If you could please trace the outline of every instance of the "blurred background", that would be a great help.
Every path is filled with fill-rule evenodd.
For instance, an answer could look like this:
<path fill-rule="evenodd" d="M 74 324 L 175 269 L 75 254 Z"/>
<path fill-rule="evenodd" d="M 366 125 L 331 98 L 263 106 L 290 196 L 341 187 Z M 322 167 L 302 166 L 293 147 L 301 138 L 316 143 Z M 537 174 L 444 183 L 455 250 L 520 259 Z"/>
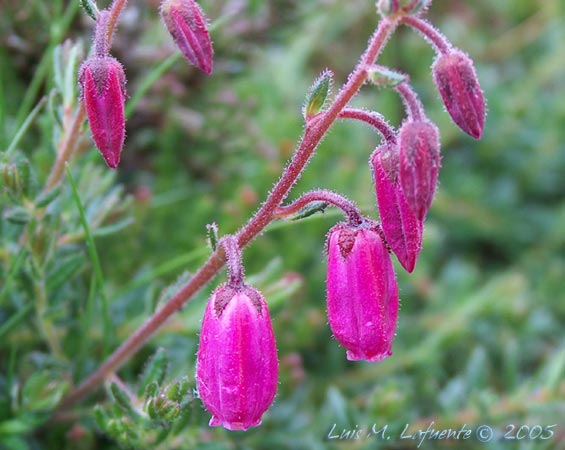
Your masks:
<path fill-rule="evenodd" d="M 198 400 L 184 399 L 182 416 L 150 422 L 120 403 L 120 394 L 107 386 L 55 424 L 43 425 L 67 388 L 85 377 L 207 258 L 206 224 L 217 222 L 221 234 L 235 232 L 257 208 L 289 159 L 303 127 L 300 109 L 309 86 L 324 68 L 332 69 L 339 87 L 346 79 L 378 21 L 373 0 L 204 0 L 200 3 L 214 26 L 215 70 L 212 77 L 203 76 L 179 57 L 158 16 L 158 1 L 130 2 L 123 14 L 111 53 L 125 65 L 130 112 L 126 144 L 118 172 L 109 172 L 85 131 L 84 148 L 54 199 L 44 206 L 36 197 L 49 172 L 60 133 L 61 93 L 57 91 L 57 64 L 64 69 L 72 44 L 82 43 L 83 56 L 89 50 L 92 22 L 74 1 L 0 0 L 0 150 L 4 150 L 42 96 L 50 98 L 19 140 L 14 161 L 2 160 L 0 247 L 0 448 L 13 449 L 366 449 L 413 449 L 421 442 L 399 437 L 406 424 L 416 430 L 487 426 L 498 432 L 491 441 L 423 441 L 419 448 L 496 449 L 565 449 L 565 4 L 562 0 L 434 1 L 428 17 L 455 44 L 473 57 L 489 107 L 483 140 L 476 141 L 459 131 L 446 114 L 429 74 L 434 52 L 414 31 L 402 26 L 391 40 L 380 62 L 408 73 L 431 118 L 440 128 L 443 156 L 439 190 L 427 220 L 422 253 L 413 275 L 406 274 L 395 260 L 401 296 L 401 309 L 393 356 L 377 364 L 347 362 L 344 351 L 331 336 L 325 315 L 325 234 L 341 217 L 334 209 L 299 222 L 274 223 L 244 252 L 248 280 L 263 292 L 270 306 L 278 343 L 281 373 L 278 395 L 260 427 L 244 433 L 207 428 L 209 416 Z M 344 121 L 333 128 L 289 198 L 316 187 L 336 190 L 357 202 L 366 214 L 379 218 L 367 159 L 379 140 L 366 126 Z M 191 390 L 200 321 L 209 292 L 224 279 L 223 273 L 174 318 L 117 374 L 143 404 L 140 374 L 158 347 L 165 350 L 152 360 L 166 359 L 168 370 L 157 382 L 161 390 L 184 377 Z M 395 126 L 403 120 L 401 105 L 396 94 L 366 85 L 353 104 L 381 112 Z M 91 258 L 69 179 L 74 178 L 98 253 L 99 265 Z M 26 185 L 11 193 L 7 165 L 21 171 Z M 387 433 L 353 440 L 356 429 L 365 437 L 373 425 Z M 553 426 L 550 439 L 537 437 L 537 427 Z M 33 237 L 28 247 L 17 244 L 25 229 Z M 527 437 L 512 440 L 521 425 Z M 76 86 L 73 82 L 69 102 L 76 102 Z"/>

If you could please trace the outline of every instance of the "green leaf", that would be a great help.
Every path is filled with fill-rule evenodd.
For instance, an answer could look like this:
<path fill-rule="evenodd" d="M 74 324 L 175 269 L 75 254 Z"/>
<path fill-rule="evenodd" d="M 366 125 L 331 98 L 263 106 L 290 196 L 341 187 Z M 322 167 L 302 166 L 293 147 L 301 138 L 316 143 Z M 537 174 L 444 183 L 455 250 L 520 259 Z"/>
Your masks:
<path fill-rule="evenodd" d="M 14 207 L 9 209 L 4 213 L 3 218 L 8 221 L 15 224 L 24 224 L 28 223 L 31 219 L 31 215 L 30 215 L 29 211 L 22 207 Z"/>
<path fill-rule="evenodd" d="M 95 20 L 97 19 L 98 11 L 98 9 L 96 3 L 92 0 L 80 0 L 80 3 L 83 8 L 88 16 Z"/>
<path fill-rule="evenodd" d="M 326 69 L 322 73 L 314 82 L 307 95 L 305 104 L 303 110 L 303 117 L 307 120 L 318 114 L 322 110 L 325 105 L 332 88 L 333 80 L 333 74 L 330 70 Z"/>
<path fill-rule="evenodd" d="M 208 242 L 213 252 L 217 249 L 219 239 L 218 234 L 218 228 L 217 224 L 214 222 L 210 224 L 207 224 L 206 226 L 208 241 Z"/>
<path fill-rule="evenodd" d="M 307 218 L 315 214 L 320 213 L 324 213 L 330 204 L 320 201 L 316 201 L 318 202 L 313 202 L 309 204 L 300 210 L 289 219 L 293 221 L 296 221 Z"/>
<path fill-rule="evenodd" d="M 165 350 L 160 347 L 153 356 L 148 361 L 141 376 L 138 388 L 138 394 L 139 396 L 143 395 L 149 385 L 155 383 L 159 386 L 162 384 L 167 372 L 168 366 L 168 359 Z"/>
<path fill-rule="evenodd" d="M 395 71 L 386 67 L 376 65 L 372 65 L 367 70 L 367 78 L 370 83 L 376 86 L 386 88 L 393 88 L 397 86 L 408 79 L 407 75 L 397 71 Z"/>
<path fill-rule="evenodd" d="M 130 398 L 127 392 L 126 392 L 116 383 L 112 382 L 110 385 L 110 390 L 115 401 L 121 410 L 131 416 L 137 416 L 137 412 L 135 410 L 133 406 Z"/>

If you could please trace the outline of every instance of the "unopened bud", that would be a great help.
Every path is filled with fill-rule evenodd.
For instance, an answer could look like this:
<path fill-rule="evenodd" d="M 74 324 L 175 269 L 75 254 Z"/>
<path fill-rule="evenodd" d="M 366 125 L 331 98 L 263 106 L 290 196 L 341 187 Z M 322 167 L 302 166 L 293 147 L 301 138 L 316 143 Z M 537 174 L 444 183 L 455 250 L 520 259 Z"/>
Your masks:
<path fill-rule="evenodd" d="M 398 288 L 391 259 L 378 231 L 372 228 L 355 227 L 342 223 L 333 227 L 330 231 L 328 239 L 327 302 L 328 321 L 335 337 L 347 350 L 347 359 L 377 362 L 391 355 L 391 349 L 396 327 L 398 308 Z"/>
<path fill-rule="evenodd" d="M 115 58 L 108 56 L 95 56 L 84 62 L 80 69 L 79 80 L 82 90 L 82 98 L 94 141 L 109 167 L 114 169 L 118 166 L 125 138 L 125 76 L 122 66 Z"/>
<path fill-rule="evenodd" d="M 431 205 L 436 187 L 440 165 L 439 138 L 439 133 L 436 126 L 427 120 L 406 121 L 399 130 L 399 178 L 403 194 L 412 212 L 418 220 L 423 221 Z"/>
<path fill-rule="evenodd" d="M 164 0 L 161 5 L 161 16 L 175 43 L 186 58 L 191 63 L 206 74 L 210 75 L 213 70 L 213 49 L 212 44 L 208 30 L 207 20 L 200 6 L 193 0 Z"/>
<path fill-rule="evenodd" d="M 388 244 L 397 257 L 402 266 L 411 273 L 414 268 L 421 249 L 423 229 L 423 223 L 414 216 L 406 200 L 399 183 L 399 160 L 398 149 L 395 144 L 384 144 L 373 153 L 370 160 L 371 169 L 374 177 L 381 224 L 383 232 Z"/>
<path fill-rule="evenodd" d="M 448 112 L 454 122 L 466 133 L 476 139 L 480 139 L 483 131 L 485 118 L 485 101 L 472 60 L 460 50 L 454 49 L 437 57 L 432 67 L 433 77 Z"/>
<path fill-rule="evenodd" d="M 230 430 L 243 430 L 260 425 L 262 416 L 272 403 L 277 390 L 278 366 L 276 344 L 267 305 L 261 294 L 255 289 L 249 286 L 233 287 L 222 285 L 215 290 L 209 301 L 204 315 L 197 358 L 196 380 L 200 397 L 206 408 L 212 415 L 209 426 L 222 426 Z"/>

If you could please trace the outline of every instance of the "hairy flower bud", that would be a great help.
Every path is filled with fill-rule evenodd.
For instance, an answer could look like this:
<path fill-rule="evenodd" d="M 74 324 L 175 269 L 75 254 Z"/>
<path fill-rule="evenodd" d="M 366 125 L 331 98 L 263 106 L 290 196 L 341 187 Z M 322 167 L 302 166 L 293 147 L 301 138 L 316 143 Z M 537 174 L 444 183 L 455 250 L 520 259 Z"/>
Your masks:
<path fill-rule="evenodd" d="M 115 169 L 118 165 L 125 138 L 125 100 L 126 96 L 124 71 L 121 65 L 115 58 L 108 56 L 94 56 L 85 61 L 80 69 L 79 80 L 82 90 L 82 98 L 94 141 L 109 167 Z"/>
<path fill-rule="evenodd" d="M 262 414 L 269 408 L 276 394 L 278 373 L 278 361 L 274 335 L 266 302 L 257 290 L 248 286 L 234 287 L 223 285 L 215 290 L 210 299 L 204 315 L 197 358 L 196 378 L 199 394 L 205 406 L 212 415 L 210 426 L 223 426 L 230 430 L 243 430 L 260 425 Z"/>
<path fill-rule="evenodd" d="M 440 54 L 436 59 L 432 67 L 432 74 L 447 110 L 453 121 L 466 133 L 476 139 L 480 139 L 483 131 L 485 118 L 485 103 L 482 91 L 471 59 L 460 50 L 454 49 L 445 54 Z"/>
<path fill-rule="evenodd" d="M 212 44 L 208 30 L 206 18 L 200 6 L 193 0 L 164 0 L 161 5 L 161 16 L 166 26 L 174 41 L 180 50 L 187 59 L 200 70 L 209 75 L 213 72 L 213 49 Z"/>
<path fill-rule="evenodd" d="M 439 134 L 437 127 L 427 120 L 406 121 L 399 130 L 399 174 L 400 184 L 405 198 L 412 212 L 418 220 L 423 221 L 430 207 L 435 192 L 440 165 Z"/>
<path fill-rule="evenodd" d="M 399 183 L 399 160 L 398 149 L 395 144 L 384 144 L 373 153 L 370 160 L 370 164 L 375 182 L 376 192 L 382 229 L 387 242 L 401 264 L 410 274 L 413 270 L 421 249 L 423 229 L 423 223 L 415 217 L 407 203 Z"/>
<path fill-rule="evenodd" d="M 391 349 L 396 327 L 398 308 L 398 288 L 391 259 L 378 231 L 367 227 L 355 227 L 341 223 L 331 229 L 328 238 L 327 301 L 328 321 L 335 337 L 347 350 L 347 359 L 377 362 L 391 355 Z"/>

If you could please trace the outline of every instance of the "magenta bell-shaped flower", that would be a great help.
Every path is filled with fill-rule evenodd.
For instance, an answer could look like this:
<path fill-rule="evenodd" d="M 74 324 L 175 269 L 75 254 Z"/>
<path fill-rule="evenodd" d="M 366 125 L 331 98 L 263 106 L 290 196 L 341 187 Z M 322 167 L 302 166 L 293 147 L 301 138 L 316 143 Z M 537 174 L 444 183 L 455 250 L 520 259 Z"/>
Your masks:
<path fill-rule="evenodd" d="M 94 56 L 85 61 L 80 69 L 79 80 L 82 90 L 82 98 L 94 141 L 109 167 L 114 169 L 118 166 L 125 138 L 125 100 L 126 96 L 124 71 L 121 65 L 115 58 L 108 56 Z"/>
<path fill-rule="evenodd" d="M 396 255 L 402 266 L 411 274 L 421 250 L 423 230 L 423 222 L 415 217 L 407 203 L 399 183 L 399 156 L 396 144 L 387 143 L 376 149 L 371 157 L 370 164 L 375 183 L 377 200 L 381 224 L 385 238 L 391 249 Z"/>
<path fill-rule="evenodd" d="M 458 49 L 451 49 L 448 53 L 440 54 L 436 59 L 432 67 L 433 77 L 448 112 L 454 122 L 466 133 L 476 139 L 481 139 L 485 120 L 485 101 L 472 60 L 468 56 Z"/>
<path fill-rule="evenodd" d="M 206 18 L 200 6 L 193 0 L 164 0 L 161 5 L 161 16 L 168 30 L 177 46 L 189 62 L 208 75 L 212 74 L 213 66 L 213 49 L 212 44 L 208 30 Z"/>
<path fill-rule="evenodd" d="M 408 119 L 399 130 L 398 144 L 399 148 L 399 172 L 400 184 L 405 198 L 412 212 L 418 220 L 423 221 L 431 205 L 435 193 L 440 165 L 439 134 L 436 126 L 426 119 L 412 121 Z"/>
<path fill-rule="evenodd" d="M 276 393 L 278 380 L 278 365 L 276 345 L 267 304 L 259 291 L 249 286 L 243 285 L 236 287 L 222 285 L 216 289 L 210 298 L 204 315 L 197 358 L 196 378 L 199 394 L 206 408 L 212 415 L 209 426 L 222 426 L 230 430 L 243 430 L 260 425 L 262 416 L 272 403 Z"/>
<path fill-rule="evenodd" d="M 347 359 L 377 362 L 391 355 L 391 349 L 396 327 L 398 310 L 398 288 L 392 263 L 388 252 L 374 223 L 365 223 L 357 227 L 341 222 L 330 230 L 328 238 L 327 302 L 328 321 L 335 337 L 347 350 Z"/>

